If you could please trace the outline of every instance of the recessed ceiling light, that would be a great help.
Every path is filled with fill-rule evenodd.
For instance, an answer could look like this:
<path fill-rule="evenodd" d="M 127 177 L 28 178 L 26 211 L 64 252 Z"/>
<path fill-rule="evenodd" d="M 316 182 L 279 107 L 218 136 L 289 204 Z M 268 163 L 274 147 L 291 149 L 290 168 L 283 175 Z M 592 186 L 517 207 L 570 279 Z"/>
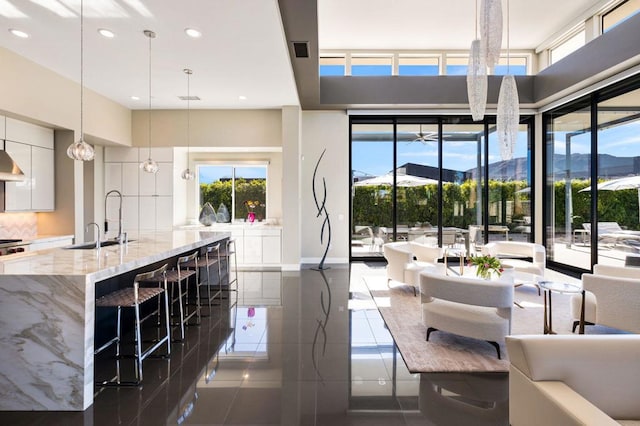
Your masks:
<path fill-rule="evenodd" d="M 110 30 L 101 28 L 97 30 L 99 34 L 106 38 L 113 38 L 115 37 L 115 33 Z"/>
<path fill-rule="evenodd" d="M 15 36 L 21 38 L 29 38 L 29 34 L 23 31 L 16 29 L 9 29 L 9 32 Z"/>
<path fill-rule="evenodd" d="M 136 101 L 140 100 L 140 97 L 134 95 L 130 97 L 130 99 Z"/>
<path fill-rule="evenodd" d="M 199 31 L 195 29 L 191 28 L 187 28 L 184 30 L 187 35 L 193 38 L 198 38 L 202 36 L 202 33 Z"/>
<path fill-rule="evenodd" d="M 241 101 L 247 100 L 247 97 L 243 95 L 241 95 L 237 98 L 240 100 L 243 100 Z"/>

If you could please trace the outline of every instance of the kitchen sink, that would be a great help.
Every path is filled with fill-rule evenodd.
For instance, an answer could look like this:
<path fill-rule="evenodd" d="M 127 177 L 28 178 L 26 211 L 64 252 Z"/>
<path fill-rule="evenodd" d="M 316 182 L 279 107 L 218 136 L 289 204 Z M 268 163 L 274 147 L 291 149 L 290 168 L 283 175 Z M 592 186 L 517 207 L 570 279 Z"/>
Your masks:
<path fill-rule="evenodd" d="M 64 247 L 66 249 L 95 249 L 96 245 L 95 240 L 94 242 L 84 243 L 72 245 Z M 100 242 L 100 247 L 103 247 L 115 245 L 119 245 L 120 243 L 116 240 L 106 240 Z M 131 242 L 136 240 L 128 240 L 128 242 Z"/>

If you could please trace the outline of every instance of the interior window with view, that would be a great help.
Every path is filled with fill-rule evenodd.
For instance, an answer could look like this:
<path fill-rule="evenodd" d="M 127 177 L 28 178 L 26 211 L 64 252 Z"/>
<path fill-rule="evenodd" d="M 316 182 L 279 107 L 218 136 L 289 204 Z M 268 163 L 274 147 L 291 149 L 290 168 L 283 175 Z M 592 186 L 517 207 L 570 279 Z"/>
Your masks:
<path fill-rule="evenodd" d="M 200 165 L 198 169 L 199 189 L 199 203 L 201 209 L 207 202 L 215 209 L 217 222 L 246 222 L 261 221 L 265 219 L 267 210 L 266 195 L 267 169 L 265 165 L 256 166 L 232 165 Z"/>

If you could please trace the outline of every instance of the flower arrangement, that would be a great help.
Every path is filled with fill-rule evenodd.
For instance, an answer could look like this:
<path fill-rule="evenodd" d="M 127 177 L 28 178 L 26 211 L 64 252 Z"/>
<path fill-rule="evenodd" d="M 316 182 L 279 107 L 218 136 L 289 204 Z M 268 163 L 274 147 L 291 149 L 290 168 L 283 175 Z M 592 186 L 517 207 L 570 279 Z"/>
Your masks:
<path fill-rule="evenodd" d="M 252 212 L 254 209 L 260 205 L 260 201 L 256 200 L 248 200 L 244 202 L 244 203 L 248 213 Z"/>
<path fill-rule="evenodd" d="M 499 259 L 496 257 L 488 255 L 483 256 L 473 256 L 468 259 L 468 266 L 476 265 L 476 275 L 481 278 L 486 279 L 490 278 L 491 274 L 494 273 L 498 276 L 500 276 L 504 270 Z"/>

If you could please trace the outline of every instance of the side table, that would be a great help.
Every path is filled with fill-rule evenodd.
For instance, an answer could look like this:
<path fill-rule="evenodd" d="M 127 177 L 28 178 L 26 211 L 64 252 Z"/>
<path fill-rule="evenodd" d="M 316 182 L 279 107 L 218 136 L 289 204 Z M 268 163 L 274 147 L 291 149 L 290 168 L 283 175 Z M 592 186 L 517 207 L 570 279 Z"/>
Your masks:
<path fill-rule="evenodd" d="M 556 334 L 552 328 L 552 298 L 551 296 L 553 292 L 560 293 L 574 294 L 579 293 L 582 295 L 580 321 L 579 334 L 584 334 L 584 323 L 585 301 L 585 290 L 576 285 L 567 283 L 552 281 L 540 281 L 536 284 L 544 291 L 544 321 L 543 330 L 544 334 Z"/>

